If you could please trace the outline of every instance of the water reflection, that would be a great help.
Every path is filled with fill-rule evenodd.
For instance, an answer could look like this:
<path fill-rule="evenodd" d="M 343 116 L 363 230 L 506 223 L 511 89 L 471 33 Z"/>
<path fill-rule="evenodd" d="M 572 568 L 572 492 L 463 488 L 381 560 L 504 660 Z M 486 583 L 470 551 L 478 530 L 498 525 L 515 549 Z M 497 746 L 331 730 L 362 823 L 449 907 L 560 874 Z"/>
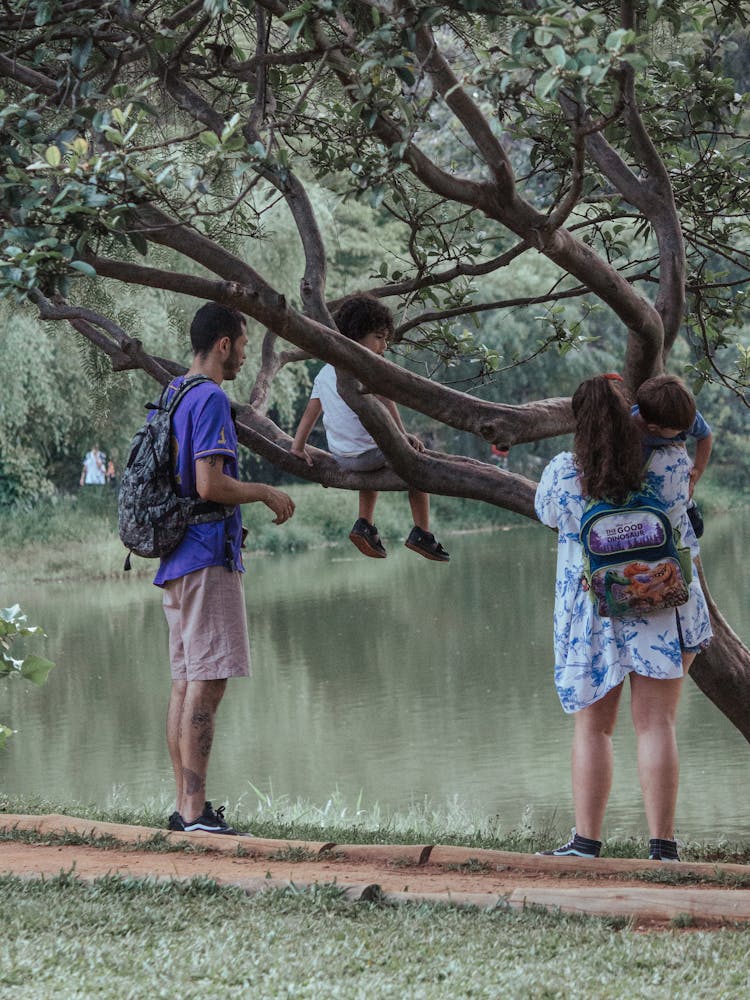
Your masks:
<path fill-rule="evenodd" d="M 218 800 L 255 802 L 251 785 L 322 805 L 336 789 L 352 806 L 363 791 L 363 807 L 403 808 L 427 798 L 439 806 L 456 797 L 485 816 L 498 815 L 504 828 L 516 826 L 529 805 L 538 824 L 556 814 L 562 826 L 571 814 L 568 761 L 572 721 L 560 709 L 551 679 L 551 637 L 554 537 L 534 525 L 513 530 L 451 537 L 451 564 L 430 564 L 392 543 L 387 561 L 367 560 L 345 549 L 252 560 L 246 582 L 255 675 L 251 681 L 234 681 L 221 709 L 210 778 L 211 795 Z M 147 581 L 122 579 L 105 583 L 24 587 L 0 596 L 3 605 L 17 601 L 51 635 L 45 652 L 59 664 L 45 689 L 6 683 L 7 716 L 20 731 L 0 760 L 3 787 L 12 793 L 107 804 L 115 788 L 133 803 L 171 795 L 171 771 L 164 741 L 164 719 L 168 692 L 167 639 L 158 593 Z M 682 779 L 678 815 L 681 830 L 690 837 L 745 836 L 750 828 L 750 803 L 736 792 L 748 786 L 748 744 L 690 683 L 680 712 Z M 704 557 L 714 594 L 736 630 L 749 640 L 747 563 L 740 556 L 747 548 L 728 521 L 709 524 Z M 607 832 L 645 832 L 626 704 L 617 735 L 615 787 L 607 818 Z"/>

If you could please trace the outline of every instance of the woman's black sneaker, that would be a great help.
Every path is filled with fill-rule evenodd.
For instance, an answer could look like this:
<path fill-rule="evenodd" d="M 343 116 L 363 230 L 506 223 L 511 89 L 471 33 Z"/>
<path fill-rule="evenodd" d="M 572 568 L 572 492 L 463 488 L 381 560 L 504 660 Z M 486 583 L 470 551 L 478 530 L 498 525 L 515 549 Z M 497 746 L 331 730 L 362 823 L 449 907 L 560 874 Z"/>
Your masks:
<path fill-rule="evenodd" d="M 223 806 L 216 810 L 213 809 L 211 803 L 206 801 L 203 812 L 199 817 L 191 822 L 183 821 L 184 825 L 182 829 L 186 832 L 202 832 L 233 835 L 239 835 L 236 830 L 228 826 L 224 819 L 224 808 Z"/>
<path fill-rule="evenodd" d="M 680 861 L 676 840 L 653 838 L 649 840 L 649 860 L 662 861 Z"/>
<path fill-rule="evenodd" d="M 583 858 L 594 859 L 599 857 L 602 844 L 601 841 L 591 839 L 580 836 L 573 830 L 573 838 L 567 843 L 558 848 L 550 850 L 537 852 L 537 855 L 546 856 L 566 857 L 570 856 Z"/>

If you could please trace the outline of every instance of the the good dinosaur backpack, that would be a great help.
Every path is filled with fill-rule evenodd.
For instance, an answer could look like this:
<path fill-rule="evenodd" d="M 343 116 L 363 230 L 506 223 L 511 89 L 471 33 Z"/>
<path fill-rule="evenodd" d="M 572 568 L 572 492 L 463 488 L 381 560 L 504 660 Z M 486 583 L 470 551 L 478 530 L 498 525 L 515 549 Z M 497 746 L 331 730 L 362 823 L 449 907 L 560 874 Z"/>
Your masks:
<path fill-rule="evenodd" d="M 645 489 L 630 494 L 623 503 L 617 504 L 603 500 L 590 501 L 586 506 L 581 519 L 580 538 L 584 553 L 584 578 L 601 617 L 629 617 L 642 616 L 661 609 L 677 607 L 687 602 L 692 574 L 691 550 L 680 546 L 680 534 L 672 525 L 665 506 L 651 491 Z"/>

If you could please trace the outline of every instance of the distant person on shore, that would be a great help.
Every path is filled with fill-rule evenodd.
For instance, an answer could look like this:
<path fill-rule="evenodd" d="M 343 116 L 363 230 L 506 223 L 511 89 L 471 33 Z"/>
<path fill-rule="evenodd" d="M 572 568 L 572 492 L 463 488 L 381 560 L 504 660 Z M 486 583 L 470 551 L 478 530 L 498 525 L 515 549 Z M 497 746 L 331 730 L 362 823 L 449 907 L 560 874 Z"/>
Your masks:
<path fill-rule="evenodd" d="M 597 858 L 601 849 L 601 830 L 612 781 L 613 761 L 612 739 L 625 678 L 629 678 L 632 717 L 637 739 L 639 773 L 650 837 L 649 859 L 679 861 L 674 829 L 679 767 L 674 723 L 683 681 L 696 654 L 708 645 L 712 636 L 707 606 L 696 571 L 688 586 L 687 603 L 630 617 L 605 616 L 591 597 L 580 536 L 582 518 L 590 499 L 620 503 L 644 483 L 664 504 L 673 527 L 687 528 L 683 536 L 694 560 L 700 552 L 694 534 L 687 530 L 690 462 L 684 447 L 675 444 L 654 449 L 646 469 L 643 462 L 642 441 L 616 374 L 592 376 L 580 385 L 571 399 L 575 421 L 574 452 L 559 453 L 545 468 L 536 493 L 535 508 L 541 522 L 558 530 L 558 551 L 554 617 L 555 684 L 564 711 L 575 714 L 572 772 L 575 825 L 571 841 L 543 854 Z M 694 420 L 695 407 L 688 389 L 682 389 L 679 407 L 664 415 L 665 425 L 654 428 L 661 437 L 686 430 Z"/>
<path fill-rule="evenodd" d="M 106 471 L 106 457 L 99 449 L 98 444 L 94 444 L 91 449 L 86 455 L 83 462 L 79 485 L 102 485 L 105 483 Z"/>
<path fill-rule="evenodd" d="M 491 447 L 491 457 L 493 462 L 503 469 L 508 469 L 509 448 L 501 447 L 500 449 L 494 442 Z"/>
<path fill-rule="evenodd" d="M 115 486 L 117 481 L 115 465 L 113 459 L 110 457 L 107 464 L 105 475 L 106 482 L 108 485 Z"/>
<path fill-rule="evenodd" d="M 387 466 L 385 457 L 354 411 L 347 405 L 338 392 L 335 367 L 327 363 L 315 378 L 310 400 L 300 420 L 290 451 L 312 467 L 313 460 L 306 446 L 310 434 L 322 413 L 329 450 L 337 463 L 344 470 L 366 473 L 376 471 Z M 334 318 L 341 334 L 382 356 L 393 333 L 393 319 L 390 310 L 375 297 L 361 292 L 345 299 Z M 406 547 L 433 561 L 448 562 L 450 557 L 430 529 L 430 503 L 428 494 L 409 488 L 408 497 L 414 523 L 405 543 Z M 350 540 L 365 556 L 384 559 L 387 553 L 373 520 L 378 493 L 374 490 L 362 490 L 359 494 L 359 516 L 349 535 Z M 417 436 L 406 433 L 396 405 L 392 400 L 378 396 L 414 449 L 424 451 L 424 445 Z"/>

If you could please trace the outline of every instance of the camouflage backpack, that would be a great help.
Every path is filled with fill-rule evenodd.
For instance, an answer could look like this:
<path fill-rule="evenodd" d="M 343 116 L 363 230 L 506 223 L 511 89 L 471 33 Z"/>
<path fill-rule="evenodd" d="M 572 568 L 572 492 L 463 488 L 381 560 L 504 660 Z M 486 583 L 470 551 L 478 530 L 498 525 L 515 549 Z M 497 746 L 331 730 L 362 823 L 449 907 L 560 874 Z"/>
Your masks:
<path fill-rule="evenodd" d="M 171 553 L 181 541 L 189 524 L 223 519 L 228 512 L 223 505 L 179 496 L 176 491 L 172 459 L 172 417 L 179 403 L 192 388 L 211 379 L 199 374 L 184 381 L 167 402 L 167 387 L 163 390 L 157 403 L 148 403 L 146 408 L 155 411 L 152 416 L 135 435 L 131 444 L 128 461 L 122 475 L 118 501 L 118 524 L 120 539 L 129 551 L 124 568 L 129 571 L 131 553 L 147 558 L 160 558 Z"/>

